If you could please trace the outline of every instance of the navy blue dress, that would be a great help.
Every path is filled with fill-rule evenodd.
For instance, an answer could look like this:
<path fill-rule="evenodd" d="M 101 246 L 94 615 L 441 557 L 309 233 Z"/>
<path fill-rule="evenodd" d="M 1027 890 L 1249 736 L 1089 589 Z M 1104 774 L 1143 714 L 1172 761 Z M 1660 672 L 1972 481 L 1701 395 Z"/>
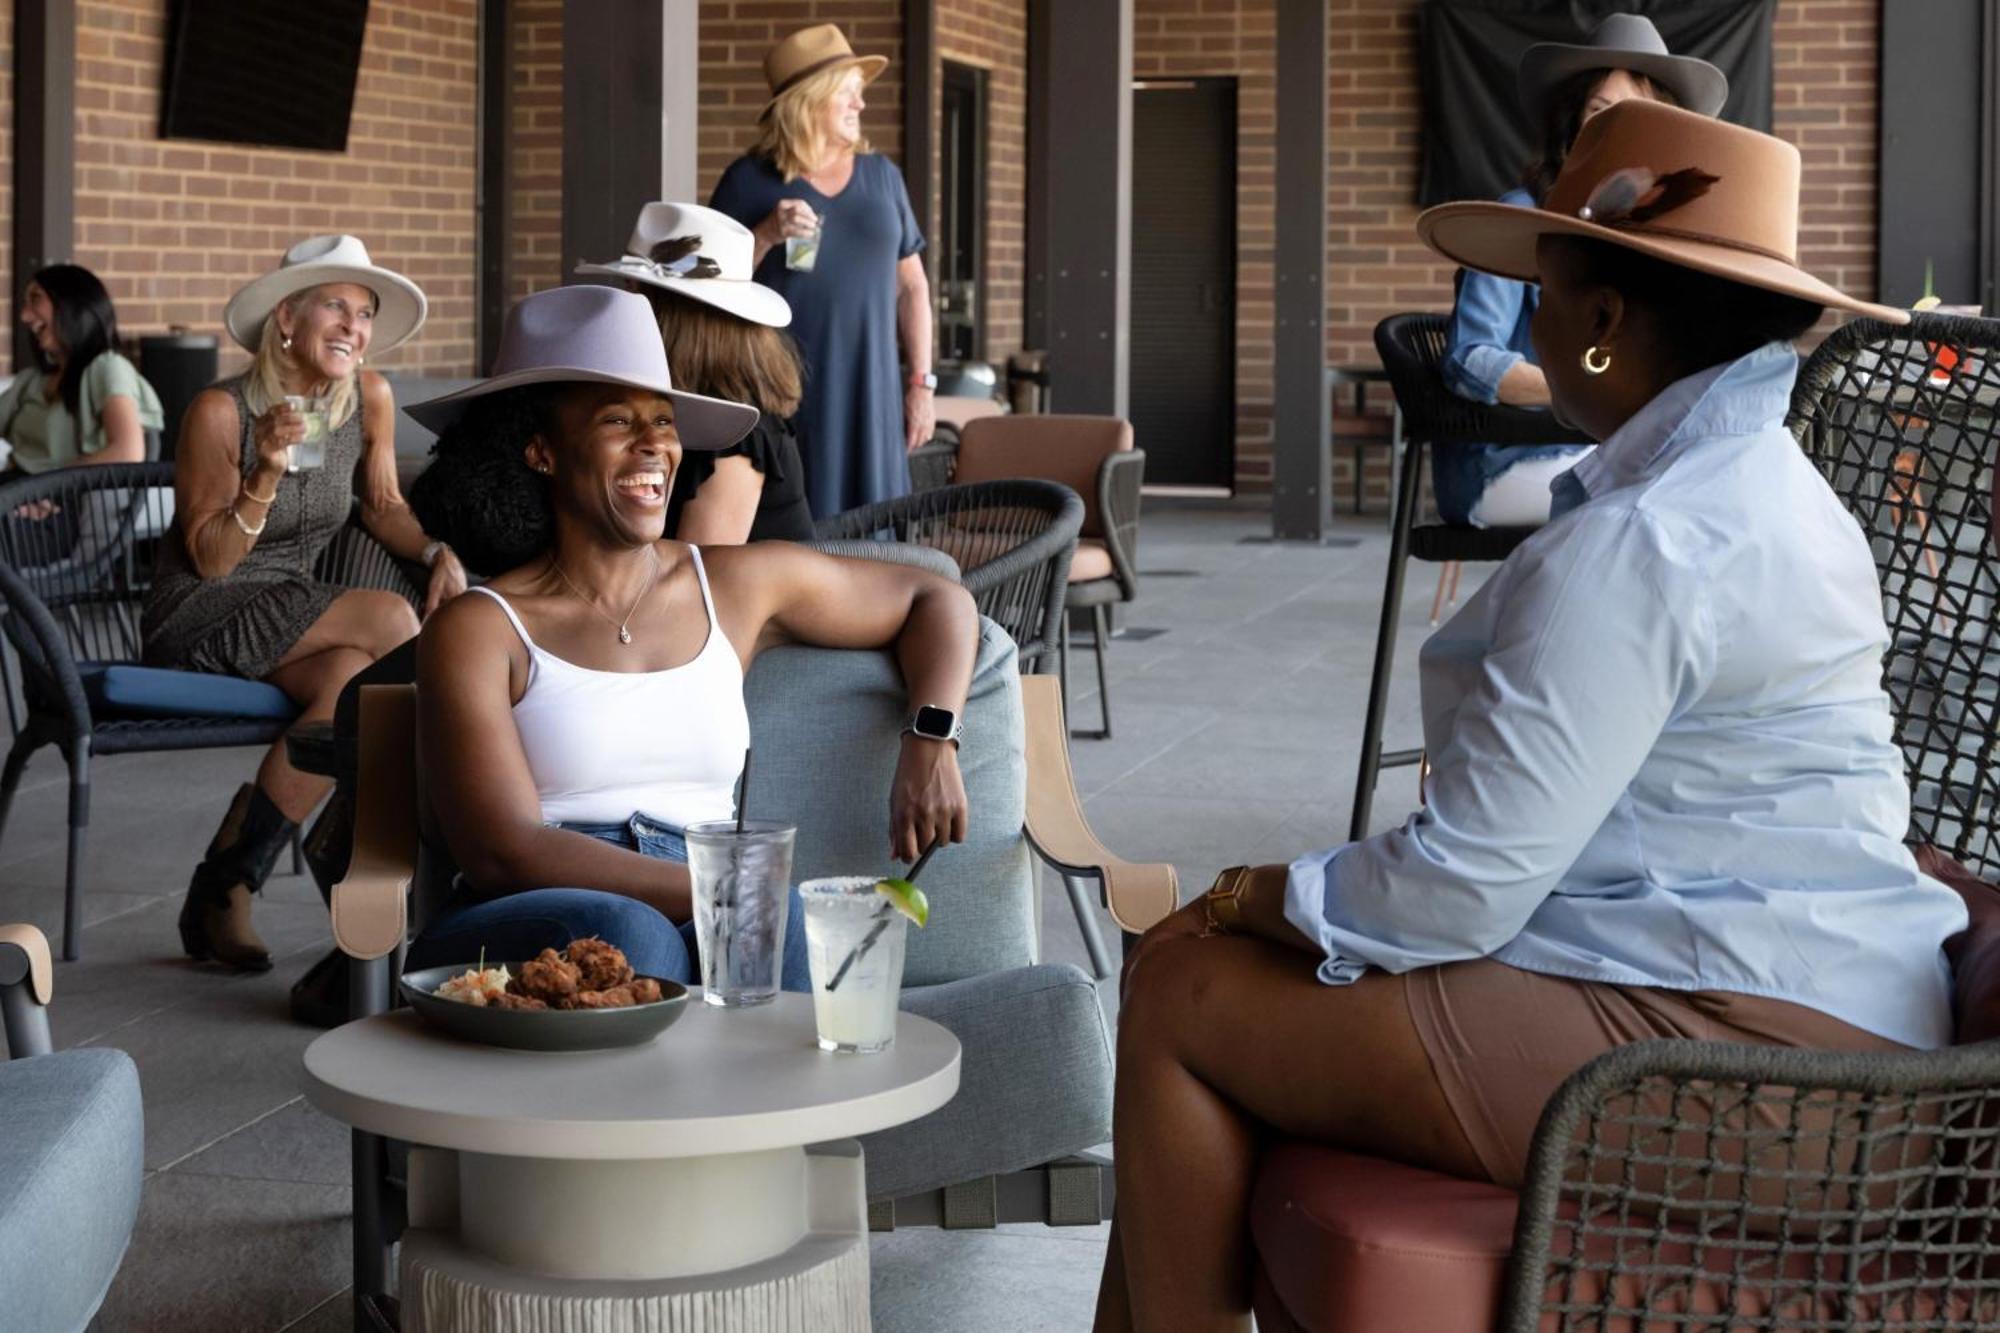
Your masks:
<path fill-rule="evenodd" d="M 788 270 L 782 245 L 772 248 L 754 278 L 784 295 L 795 314 L 790 328 L 806 370 L 802 404 L 795 420 L 811 511 L 817 519 L 909 491 L 896 321 L 896 265 L 924 246 L 899 168 L 878 154 L 858 155 L 849 185 L 830 199 L 802 178 L 786 183 L 769 159 L 741 157 L 724 172 L 709 205 L 754 229 L 785 198 L 803 199 L 823 220 L 821 248 L 813 271 Z"/>

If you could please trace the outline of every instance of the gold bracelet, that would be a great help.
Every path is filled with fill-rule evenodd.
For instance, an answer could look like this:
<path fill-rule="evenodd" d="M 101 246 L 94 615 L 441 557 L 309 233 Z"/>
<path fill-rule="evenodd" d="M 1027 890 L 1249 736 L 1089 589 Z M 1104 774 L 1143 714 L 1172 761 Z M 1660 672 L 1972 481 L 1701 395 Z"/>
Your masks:
<path fill-rule="evenodd" d="M 250 488 L 249 482 L 246 477 L 241 487 L 240 493 L 241 497 L 250 499 L 261 504 L 268 505 L 274 502 L 278 496 L 278 491 L 275 485 L 272 492 L 268 495 L 259 495 Z"/>
<path fill-rule="evenodd" d="M 253 539 L 261 535 L 268 523 L 268 516 L 253 527 L 244 521 L 233 504 L 228 511 L 230 515 L 242 533 Z"/>

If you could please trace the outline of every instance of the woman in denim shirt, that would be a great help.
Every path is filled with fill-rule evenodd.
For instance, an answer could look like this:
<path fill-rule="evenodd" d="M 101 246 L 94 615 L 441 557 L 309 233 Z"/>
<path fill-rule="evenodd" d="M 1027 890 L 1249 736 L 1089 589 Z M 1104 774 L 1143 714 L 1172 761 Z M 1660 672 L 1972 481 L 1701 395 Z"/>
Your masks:
<path fill-rule="evenodd" d="M 1542 157 L 1527 170 L 1523 186 L 1501 196 L 1500 202 L 1523 207 L 1539 206 L 1583 124 L 1606 108 L 1628 98 L 1644 97 L 1714 115 L 1727 97 L 1727 78 L 1706 61 L 1671 55 L 1651 22 L 1634 14 L 1608 17 L 1584 44 L 1542 43 L 1528 49 L 1519 74 L 1523 106 L 1542 137 Z M 1450 391 L 1480 403 L 1546 409 L 1550 396 L 1527 333 L 1539 299 L 1536 285 L 1467 270 L 1460 272 L 1442 374 Z M 1448 523 L 1481 527 L 1537 527 L 1548 520 L 1550 483 L 1590 447 L 1566 445 L 1526 446 L 1468 445 L 1435 450 L 1433 472 L 1439 515 Z"/>

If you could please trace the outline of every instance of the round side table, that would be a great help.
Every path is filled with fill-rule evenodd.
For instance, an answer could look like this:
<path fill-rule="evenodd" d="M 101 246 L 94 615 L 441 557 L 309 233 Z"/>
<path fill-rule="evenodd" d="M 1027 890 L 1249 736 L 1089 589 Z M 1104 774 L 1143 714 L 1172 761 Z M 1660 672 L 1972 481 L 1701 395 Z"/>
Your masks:
<path fill-rule="evenodd" d="M 841 1333 L 869 1329 L 863 1155 L 852 1137 L 921 1117 L 950 1101 L 959 1083 L 959 1044 L 945 1029 L 912 1014 L 899 1015 L 895 1048 L 878 1056 L 833 1055 L 817 1050 L 810 996 L 786 993 L 766 1007 L 725 1010 L 694 1002 L 680 1021 L 647 1046 L 586 1053 L 521 1052 L 466 1043 L 435 1033 L 407 1010 L 353 1022 L 318 1039 L 304 1053 L 306 1097 L 323 1112 L 353 1127 L 413 1144 L 408 1175 L 409 1220 L 399 1261 L 405 1333 L 565 1333 L 617 1329 Z"/>

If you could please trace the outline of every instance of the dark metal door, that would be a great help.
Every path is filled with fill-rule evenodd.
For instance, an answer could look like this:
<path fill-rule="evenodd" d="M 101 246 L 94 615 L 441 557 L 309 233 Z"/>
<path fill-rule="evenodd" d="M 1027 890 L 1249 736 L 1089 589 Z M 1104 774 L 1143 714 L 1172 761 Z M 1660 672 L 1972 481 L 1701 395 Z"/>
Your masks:
<path fill-rule="evenodd" d="M 985 204 L 987 100 L 987 71 L 948 60 L 942 62 L 940 168 L 940 213 L 937 257 L 936 342 L 940 358 L 957 362 L 977 358 L 983 351 L 980 289 L 985 259 Z"/>
<path fill-rule="evenodd" d="M 1228 488 L 1233 486 L 1236 230 L 1236 86 L 1231 78 L 1139 82 L 1134 95 L 1130 398 L 1136 443 L 1147 452 L 1148 483 Z"/>

